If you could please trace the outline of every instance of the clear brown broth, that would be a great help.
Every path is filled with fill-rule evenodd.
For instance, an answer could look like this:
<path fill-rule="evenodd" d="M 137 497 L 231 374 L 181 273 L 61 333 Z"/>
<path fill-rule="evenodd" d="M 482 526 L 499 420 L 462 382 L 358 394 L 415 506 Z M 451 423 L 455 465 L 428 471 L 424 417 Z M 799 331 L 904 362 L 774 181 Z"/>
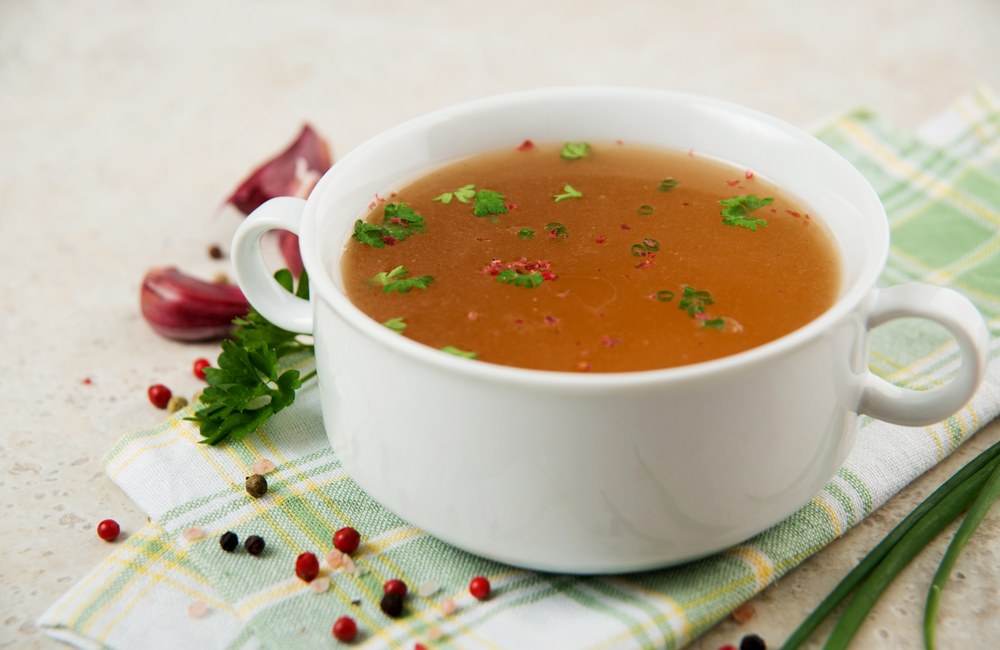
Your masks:
<path fill-rule="evenodd" d="M 840 286 L 840 262 L 833 242 L 822 223 L 785 192 L 746 169 L 686 152 L 667 151 L 618 143 L 592 144 L 590 155 L 573 161 L 560 158 L 563 142 L 483 153 L 436 169 L 386 197 L 377 197 L 365 221 L 382 224 L 385 204 L 406 204 L 425 219 L 425 231 L 379 249 L 350 239 L 341 263 L 348 299 L 378 323 L 403 318 L 406 326 L 402 335 L 436 348 L 452 347 L 475 354 L 479 361 L 543 370 L 599 372 L 639 371 L 690 364 L 735 354 L 779 338 L 816 318 L 834 303 Z M 469 184 L 502 193 L 507 213 L 488 217 L 473 216 L 473 203 L 432 200 Z M 755 230 L 723 223 L 721 200 L 739 195 L 773 198 L 773 202 L 749 214 L 767 222 Z M 522 260 L 547 263 L 550 275 L 533 288 L 503 283 L 492 272 Z M 386 293 L 374 276 L 403 265 L 411 278 L 430 275 L 434 281 L 425 289 Z M 710 293 L 711 304 L 681 307 L 685 289 Z M 554 201 L 567 184 L 584 196 Z M 545 229 L 551 223 L 565 224 L 566 237 Z M 664 179 L 676 179 L 673 189 L 659 188 Z M 524 229 L 535 231 L 527 240 Z"/>

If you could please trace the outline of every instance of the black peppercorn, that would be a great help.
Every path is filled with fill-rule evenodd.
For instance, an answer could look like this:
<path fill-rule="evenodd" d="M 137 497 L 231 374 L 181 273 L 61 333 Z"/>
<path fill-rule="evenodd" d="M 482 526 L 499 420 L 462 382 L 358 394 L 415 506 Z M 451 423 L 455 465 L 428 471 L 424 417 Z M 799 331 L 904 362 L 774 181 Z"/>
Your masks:
<path fill-rule="evenodd" d="M 221 535 L 220 540 L 220 545 L 223 550 L 227 552 L 233 552 L 238 545 L 238 536 L 230 530 Z"/>
<path fill-rule="evenodd" d="M 254 474 L 248 477 L 247 477 L 245 482 L 246 490 L 251 496 L 258 498 L 262 496 L 266 493 L 268 488 L 266 479 L 261 474 Z"/>
<path fill-rule="evenodd" d="M 380 606 L 383 612 L 387 615 L 393 618 L 397 618 L 402 614 L 404 597 L 398 593 L 389 593 L 384 595 L 381 601 Z"/>
<path fill-rule="evenodd" d="M 260 555 L 263 551 L 265 547 L 265 542 L 263 538 L 257 535 L 251 535 L 245 540 L 244 545 L 245 550 L 252 555 Z"/>
<path fill-rule="evenodd" d="M 740 642 L 739 650 L 766 650 L 766 644 L 762 638 L 754 633 L 743 637 Z"/>

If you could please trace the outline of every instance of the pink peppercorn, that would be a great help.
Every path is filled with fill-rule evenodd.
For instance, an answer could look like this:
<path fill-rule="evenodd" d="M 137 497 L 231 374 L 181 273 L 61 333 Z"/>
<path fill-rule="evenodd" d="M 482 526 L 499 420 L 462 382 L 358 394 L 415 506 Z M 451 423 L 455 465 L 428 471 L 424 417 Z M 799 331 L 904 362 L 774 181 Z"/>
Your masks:
<path fill-rule="evenodd" d="M 97 534 L 102 539 L 109 542 L 114 541 L 120 533 L 120 526 L 115 520 L 109 519 L 105 519 L 100 522 L 97 527 Z"/>
<path fill-rule="evenodd" d="M 484 600 L 489 597 L 491 590 L 491 586 L 489 580 L 483 576 L 476 576 L 469 583 L 469 593 L 478 600 Z"/>
<path fill-rule="evenodd" d="M 342 616 L 335 621 L 332 628 L 332 633 L 334 637 L 340 641 L 347 642 L 353 641 L 357 634 L 357 623 L 350 617 L 346 616 Z"/>
<path fill-rule="evenodd" d="M 320 565 L 316 555 L 310 552 L 304 552 L 297 557 L 295 565 L 295 572 L 298 577 L 306 582 L 310 582 L 316 578 L 319 572 Z"/>
<path fill-rule="evenodd" d="M 384 594 L 395 593 L 405 597 L 408 591 L 408 587 L 402 580 L 396 579 L 392 579 L 383 584 L 383 588 Z"/>
<path fill-rule="evenodd" d="M 195 360 L 193 364 L 193 374 L 198 378 L 203 380 L 206 378 L 205 369 L 211 365 L 209 360 L 204 358 L 200 358 Z"/>
<path fill-rule="evenodd" d="M 342 552 L 348 554 L 353 553 L 358 547 L 360 543 L 360 534 L 354 529 L 350 527 L 345 527 L 337 530 L 333 537 L 333 543 L 336 548 Z"/>
<path fill-rule="evenodd" d="M 148 398 L 153 405 L 161 409 L 165 409 L 169 403 L 172 396 L 171 390 L 162 384 L 156 384 L 149 387 L 147 391 Z"/>

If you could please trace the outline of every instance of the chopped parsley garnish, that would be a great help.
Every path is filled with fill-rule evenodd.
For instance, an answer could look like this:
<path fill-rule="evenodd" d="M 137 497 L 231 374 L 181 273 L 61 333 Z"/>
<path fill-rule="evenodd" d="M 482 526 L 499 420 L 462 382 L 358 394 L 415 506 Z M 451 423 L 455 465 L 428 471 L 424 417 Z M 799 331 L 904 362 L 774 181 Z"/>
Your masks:
<path fill-rule="evenodd" d="M 677 186 L 678 182 L 675 178 L 668 178 L 661 181 L 658 185 L 658 190 L 662 192 L 669 192 Z"/>
<path fill-rule="evenodd" d="M 477 359 L 478 355 L 476 352 L 466 351 L 451 345 L 447 345 L 440 348 L 441 351 L 456 356 L 468 359 Z"/>
<path fill-rule="evenodd" d="M 405 331 L 407 324 L 404 317 L 395 317 L 383 322 L 382 325 L 395 332 L 401 334 Z"/>
<path fill-rule="evenodd" d="M 535 231 L 530 228 L 522 228 L 517 232 L 517 236 L 522 239 L 531 239 L 535 236 Z"/>
<path fill-rule="evenodd" d="M 699 314 L 704 313 L 706 307 L 714 304 L 714 300 L 709 292 L 705 291 L 700 291 L 690 286 L 684 286 L 682 295 L 678 308 L 685 311 L 693 318 Z"/>
<path fill-rule="evenodd" d="M 647 216 L 652 215 L 654 211 L 654 207 L 648 204 L 640 205 L 637 210 L 637 214 L 641 216 Z"/>
<path fill-rule="evenodd" d="M 373 282 L 381 286 L 383 293 L 389 293 L 396 292 L 402 294 L 408 293 L 415 288 L 424 290 L 435 281 L 433 277 L 428 275 L 417 277 L 409 277 L 409 271 L 403 266 L 398 266 L 387 272 L 381 272 L 372 278 Z"/>
<path fill-rule="evenodd" d="M 567 183 L 563 187 L 563 193 L 553 195 L 554 201 L 557 202 L 570 199 L 580 198 L 584 195 Z"/>
<path fill-rule="evenodd" d="M 360 219 L 356 220 L 353 236 L 359 242 L 375 248 L 382 248 L 387 245 L 393 245 L 404 240 L 413 234 L 426 232 L 424 218 L 407 205 L 402 203 L 398 204 L 388 203 L 383 207 L 383 224 L 368 223 Z"/>
<path fill-rule="evenodd" d="M 496 277 L 498 282 L 526 288 L 534 288 L 542 284 L 544 278 L 542 274 L 537 272 L 521 273 L 514 269 L 506 269 L 499 272 Z"/>
<path fill-rule="evenodd" d="M 774 198 L 761 198 L 754 195 L 740 195 L 727 199 L 719 200 L 723 208 L 720 213 L 724 218 L 722 222 L 726 225 L 742 227 L 754 231 L 759 227 L 767 226 L 767 222 L 763 219 L 751 217 L 750 213 L 773 202 Z"/>
<path fill-rule="evenodd" d="M 504 201 L 504 195 L 492 190 L 483 189 L 476 192 L 474 198 L 473 215 L 484 217 L 482 216 L 498 215 L 507 213 L 508 209 Z"/>
<path fill-rule="evenodd" d="M 725 327 L 725 319 L 721 317 L 707 319 L 702 322 L 701 327 L 706 328 L 716 329 L 722 331 Z"/>
<path fill-rule="evenodd" d="M 564 146 L 560 153 L 560 157 L 566 160 L 575 160 L 587 157 L 592 152 L 589 144 L 585 142 L 567 142 Z"/>
<path fill-rule="evenodd" d="M 550 222 L 545 225 L 545 229 L 549 234 L 550 238 L 559 240 L 566 239 L 569 235 L 567 227 L 562 222 Z"/>
<path fill-rule="evenodd" d="M 476 194 L 475 188 L 475 184 L 467 184 L 451 192 L 446 192 L 432 199 L 432 201 L 440 202 L 444 204 L 449 204 L 454 198 L 462 203 L 470 203 Z"/>

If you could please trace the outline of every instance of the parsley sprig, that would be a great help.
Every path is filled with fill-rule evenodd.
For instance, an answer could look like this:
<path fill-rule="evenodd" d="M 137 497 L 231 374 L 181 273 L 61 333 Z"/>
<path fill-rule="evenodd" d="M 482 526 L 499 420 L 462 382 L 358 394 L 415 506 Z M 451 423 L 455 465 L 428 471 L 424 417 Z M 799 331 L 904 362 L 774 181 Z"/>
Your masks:
<path fill-rule="evenodd" d="M 504 195 L 496 191 L 485 189 L 481 189 L 475 193 L 474 200 L 473 215 L 483 217 L 508 213 L 509 210 L 506 204 Z"/>
<path fill-rule="evenodd" d="M 205 378 L 208 385 L 199 398 L 201 406 L 189 419 L 197 424 L 206 444 L 215 445 L 227 440 L 238 441 L 259 428 L 272 416 L 294 402 L 296 390 L 315 375 L 315 370 L 301 376 L 297 369 L 285 367 L 295 356 L 313 355 L 313 344 L 303 341 L 301 335 L 277 327 L 252 309 L 245 317 L 234 319 L 235 326 L 230 338 L 222 342 L 222 350 L 215 365 L 205 368 Z M 309 299 L 308 279 L 304 270 L 301 275 L 296 289 L 292 275 L 286 268 L 275 274 L 276 280 L 287 290 L 304 299 Z"/>
<path fill-rule="evenodd" d="M 582 198 L 584 194 L 568 184 L 564 184 L 562 193 L 554 194 L 553 198 L 555 202 L 571 199 Z"/>
<path fill-rule="evenodd" d="M 560 157 L 566 160 L 577 160 L 589 156 L 591 152 L 591 149 L 589 144 L 585 142 L 566 142 L 560 153 Z"/>
<path fill-rule="evenodd" d="M 521 273 L 514 269 L 505 269 L 497 274 L 496 278 L 498 282 L 526 288 L 534 288 L 540 285 L 544 281 L 544 277 L 541 273 L 531 272 Z"/>
<path fill-rule="evenodd" d="M 396 292 L 402 294 L 408 293 L 415 288 L 423 290 L 427 289 L 429 285 L 433 284 L 434 280 L 433 276 L 427 275 L 416 277 L 409 277 L 409 270 L 402 266 L 398 266 L 387 272 L 380 272 L 372 278 L 372 282 L 381 286 L 383 293 L 389 293 Z"/>
<path fill-rule="evenodd" d="M 751 212 L 773 203 L 774 198 L 761 198 L 755 195 L 739 195 L 728 199 L 723 199 L 719 201 L 723 208 L 720 213 L 723 217 L 724 225 L 743 227 L 755 232 L 758 227 L 763 227 L 767 225 L 766 220 L 750 216 Z"/>
<path fill-rule="evenodd" d="M 453 191 L 443 193 L 433 198 L 432 201 L 439 202 L 446 204 L 450 204 L 453 199 L 457 200 L 462 203 L 468 203 L 476 196 L 475 184 L 467 184 Z"/>
<path fill-rule="evenodd" d="M 383 224 L 368 223 L 360 219 L 356 220 L 353 236 L 358 242 L 376 248 L 382 248 L 387 245 L 392 245 L 407 238 L 413 234 L 425 232 L 425 222 L 423 216 L 416 213 L 409 205 L 402 203 L 397 204 L 389 203 L 383 207 Z"/>

